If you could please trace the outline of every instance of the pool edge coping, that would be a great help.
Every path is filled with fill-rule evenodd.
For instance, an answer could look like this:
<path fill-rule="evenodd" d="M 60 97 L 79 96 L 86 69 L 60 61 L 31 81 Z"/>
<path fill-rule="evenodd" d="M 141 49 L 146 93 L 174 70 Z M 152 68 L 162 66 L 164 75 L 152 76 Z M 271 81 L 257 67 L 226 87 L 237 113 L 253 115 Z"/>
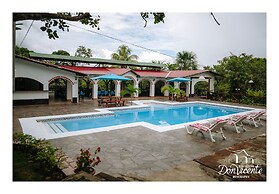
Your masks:
<path fill-rule="evenodd" d="M 58 115 L 44 116 L 25 118 L 18 118 L 21 125 L 23 132 L 24 133 L 32 135 L 35 137 L 43 139 L 54 139 L 72 136 L 83 135 L 92 133 L 103 132 L 131 127 L 135 127 L 140 126 L 159 132 L 164 132 L 172 130 L 184 128 L 186 126 L 197 122 L 197 121 L 190 122 L 173 125 L 167 126 L 158 126 L 150 123 L 144 122 L 137 122 L 106 127 L 90 129 L 78 131 L 69 132 L 61 133 L 50 133 L 50 131 L 43 123 L 37 120 L 52 119 L 57 118 L 74 117 L 87 116 L 108 115 L 114 113 L 110 110 L 123 110 L 139 108 L 145 108 L 150 106 L 145 103 L 153 103 L 169 105 L 181 105 L 185 104 L 198 103 L 223 106 L 233 108 L 251 109 L 248 111 L 217 117 L 221 119 L 225 119 L 237 114 L 238 115 L 246 114 L 250 112 L 263 110 L 263 109 L 247 107 L 231 105 L 208 102 L 195 101 L 187 102 L 167 102 L 152 100 L 138 100 L 132 102 L 136 105 L 134 105 L 127 107 L 100 108 L 93 109 L 99 112 L 93 112 L 81 113 Z M 210 121 L 216 118 L 211 118 L 207 119 L 199 120 L 198 122 L 203 123 Z"/>

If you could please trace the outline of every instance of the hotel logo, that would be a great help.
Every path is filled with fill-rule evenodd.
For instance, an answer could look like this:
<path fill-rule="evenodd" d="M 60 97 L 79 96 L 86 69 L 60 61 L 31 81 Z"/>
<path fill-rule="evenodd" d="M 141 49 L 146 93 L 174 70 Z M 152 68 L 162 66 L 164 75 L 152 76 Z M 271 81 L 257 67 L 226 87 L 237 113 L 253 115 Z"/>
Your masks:
<path fill-rule="evenodd" d="M 246 178 L 250 178 L 251 175 L 261 174 L 263 173 L 263 169 L 257 164 L 256 165 L 256 160 L 254 157 L 247 153 L 248 152 L 244 149 L 239 152 L 233 153 L 229 156 L 228 160 L 229 165 L 225 164 L 222 164 L 218 166 L 219 170 L 219 175 L 229 175 L 233 177 L 234 178 L 241 178 L 245 179 Z"/>

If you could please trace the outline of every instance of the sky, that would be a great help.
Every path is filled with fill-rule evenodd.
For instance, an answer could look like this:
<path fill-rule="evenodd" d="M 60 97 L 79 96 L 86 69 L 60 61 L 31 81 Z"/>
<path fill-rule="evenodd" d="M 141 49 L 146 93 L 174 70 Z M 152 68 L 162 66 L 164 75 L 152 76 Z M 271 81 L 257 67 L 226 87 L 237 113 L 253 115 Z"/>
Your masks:
<path fill-rule="evenodd" d="M 16 31 L 16 44 L 38 53 L 46 53 L 50 54 L 54 51 L 61 50 L 67 50 L 72 56 L 80 45 L 92 49 L 93 57 L 110 59 L 112 53 L 116 52 L 118 47 L 123 44 L 127 45 L 132 49 L 132 53 L 139 56 L 138 61 L 145 62 L 150 62 L 153 60 L 158 60 L 173 63 L 178 52 L 185 51 L 194 52 L 197 56 L 197 60 L 200 67 L 215 65 L 220 60 L 232 54 L 237 55 L 242 53 L 251 54 L 256 57 L 266 57 L 266 13 L 262 12 L 232 12 L 224 13 L 218 12 L 214 14 L 220 25 L 217 24 L 209 12 L 186 13 L 180 12 L 165 12 L 166 16 L 163 23 L 154 24 L 152 18 L 150 18 L 146 27 L 144 27 L 144 21 L 138 12 L 120 12 L 116 13 L 110 12 L 103 12 L 101 13 L 92 13 L 93 16 L 100 15 L 101 19 L 99 26 L 100 30 L 83 25 L 78 22 L 68 22 L 79 27 L 70 26 L 69 32 L 58 31 L 59 38 L 55 40 L 49 39 L 46 33 L 41 31 L 40 27 L 44 24 L 40 21 L 35 21 L 27 34 L 27 31 L 33 21 L 24 21 L 21 30 Z M 95 32 L 121 40 L 119 41 L 94 33 Z M 152 50 L 156 52 L 140 48 L 141 46 Z"/>

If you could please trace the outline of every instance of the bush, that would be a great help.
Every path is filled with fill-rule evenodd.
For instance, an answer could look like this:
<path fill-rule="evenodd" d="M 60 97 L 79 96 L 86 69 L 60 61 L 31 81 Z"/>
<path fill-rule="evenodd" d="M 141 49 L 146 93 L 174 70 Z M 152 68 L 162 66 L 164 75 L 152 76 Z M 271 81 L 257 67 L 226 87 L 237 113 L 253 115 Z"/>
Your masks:
<path fill-rule="evenodd" d="M 256 90 L 248 89 L 247 91 L 247 95 L 251 104 L 257 103 L 262 104 L 266 104 L 266 95 L 264 91 L 262 90 Z"/>
<path fill-rule="evenodd" d="M 30 159 L 33 160 L 38 161 L 41 165 L 44 172 L 44 173 L 48 173 L 59 168 L 66 157 L 65 156 L 61 149 L 54 147 L 51 146 L 46 140 L 42 139 L 37 139 L 30 135 L 25 134 L 21 133 L 15 133 L 13 137 L 14 149 L 20 150 L 21 151 L 27 154 Z"/>

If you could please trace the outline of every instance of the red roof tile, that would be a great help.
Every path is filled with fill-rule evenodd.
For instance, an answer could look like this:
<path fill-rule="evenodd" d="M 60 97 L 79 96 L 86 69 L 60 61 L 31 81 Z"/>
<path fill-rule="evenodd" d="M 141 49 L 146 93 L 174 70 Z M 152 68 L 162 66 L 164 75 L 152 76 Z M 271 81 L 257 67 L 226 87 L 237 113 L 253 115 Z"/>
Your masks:
<path fill-rule="evenodd" d="M 119 68 L 115 68 L 97 67 L 89 67 L 71 66 L 64 66 L 63 68 L 72 70 L 73 71 L 84 73 L 89 75 L 92 74 L 96 75 L 111 74 L 121 75 L 131 70 L 129 69 Z"/>
<path fill-rule="evenodd" d="M 181 71 L 170 71 L 169 75 L 166 77 L 170 78 L 181 77 L 186 77 L 190 76 L 204 72 L 206 72 L 209 70 L 189 70 L 185 71 L 179 70 Z"/>
<path fill-rule="evenodd" d="M 190 70 L 184 71 L 180 70 L 174 71 L 170 71 L 142 70 L 134 70 L 122 68 L 117 68 L 97 67 L 90 67 L 72 66 L 63 66 L 63 68 L 77 72 L 83 73 L 89 75 L 96 75 L 111 74 L 122 75 L 130 71 L 134 72 L 135 73 L 141 77 L 151 77 L 168 78 L 183 77 L 187 77 L 204 72 L 206 72 L 209 70 Z"/>
<path fill-rule="evenodd" d="M 167 71 L 163 71 L 147 70 L 131 70 L 140 76 L 145 77 L 165 77 L 168 73 Z"/>

